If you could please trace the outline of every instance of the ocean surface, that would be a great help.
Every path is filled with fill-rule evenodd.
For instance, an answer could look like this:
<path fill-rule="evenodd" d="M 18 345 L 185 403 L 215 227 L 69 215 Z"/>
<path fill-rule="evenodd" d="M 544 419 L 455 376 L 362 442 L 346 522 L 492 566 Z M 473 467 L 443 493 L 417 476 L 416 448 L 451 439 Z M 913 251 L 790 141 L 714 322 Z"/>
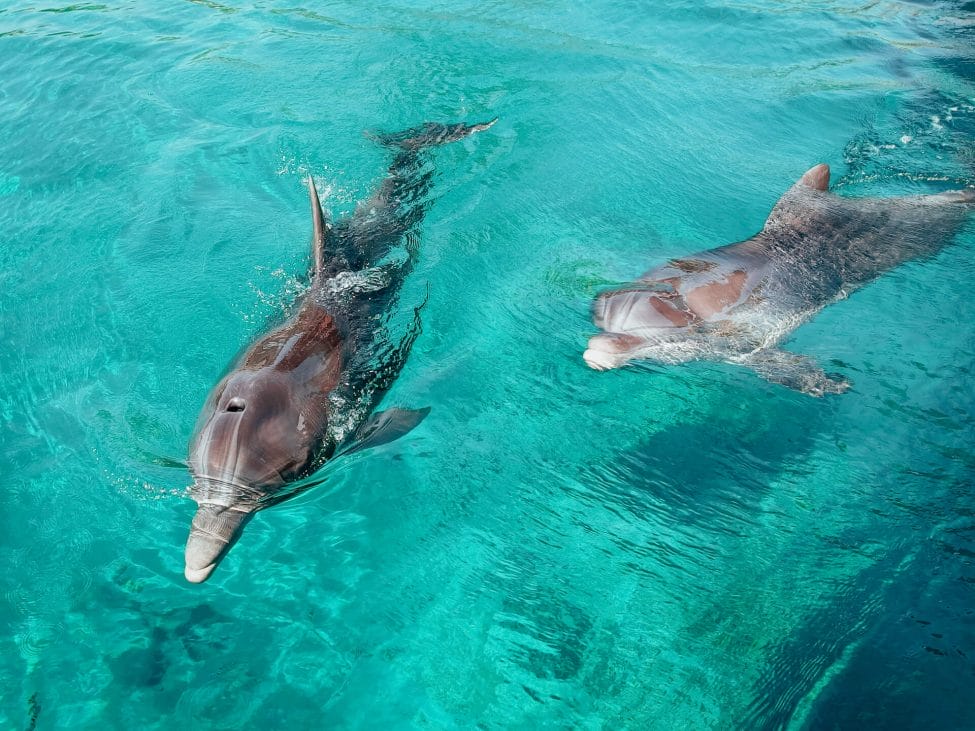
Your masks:
<path fill-rule="evenodd" d="M 593 372 L 583 362 L 593 296 L 673 257 L 745 238 L 758 230 L 778 197 L 813 163 L 830 163 L 836 192 L 856 196 L 934 192 L 975 185 L 975 5 L 971 2 L 700 0 L 557 2 L 194 2 L 15 0 L 0 7 L 0 729 L 737 729 L 975 729 L 975 227 L 971 223 L 935 257 L 900 266 L 803 325 L 785 345 L 853 381 L 849 393 L 818 400 L 763 381 L 745 369 L 710 362 Z M 312 231 L 303 176 L 312 173 L 332 214 L 346 214 L 380 182 L 391 155 L 362 131 L 395 131 L 429 121 L 482 121 L 499 116 L 493 129 L 432 152 L 434 200 L 420 229 L 420 258 L 398 304 L 406 314 L 429 293 L 420 338 L 383 407 L 432 408 L 425 422 L 404 438 L 336 464 L 320 487 L 258 515 L 207 584 L 183 580 L 183 549 L 195 505 L 187 496 L 186 446 L 206 394 L 241 347 L 275 321 L 301 291 Z"/>

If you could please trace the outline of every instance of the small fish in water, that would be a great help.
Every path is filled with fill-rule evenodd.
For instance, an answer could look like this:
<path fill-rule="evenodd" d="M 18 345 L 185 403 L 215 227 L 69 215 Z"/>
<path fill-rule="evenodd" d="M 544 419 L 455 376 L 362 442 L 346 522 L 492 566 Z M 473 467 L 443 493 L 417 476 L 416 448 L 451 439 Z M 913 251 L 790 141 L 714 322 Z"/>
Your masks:
<path fill-rule="evenodd" d="M 239 537 L 245 524 L 256 512 L 296 494 L 293 484 L 336 456 L 389 442 L 414 428 L 430 410 L 392 409 L 369 416 L 400 372 L 419 330 L 418 308 L 411 328 L 397 346 L 383 342 L 384 320 L 416 258 L 414 230 L 422 218 L 432 174 L 422 166 L 421 151 L 433 146 L 458 140 L 492 126 L 493 122 L 470 125 L 429 124 L 378 140 L 397 152 L 382 184 L 370 199 L 360 204 L 352 216 L 335 224 L 326 220 L 311 176 L 308 181 L 314 231 L 311 284 L 289 321 L 256 339 L 209 395 L 190 445 L 189 466 L 194 482 L 189 492 L 198 505 L 185 550 L 185 577 L 194 584 L 206 580 Z M 388 257 L 393 248 L 405 242 L 406 257 Z"/>
<path fill-rule="evenodd" d="M 767 380 L 815 396 L 846 391 L 849 381 L 827 375 L 812 359 L 777 348 L 782 339 L 818 311 L 903 262 L 934 254 L 947 244 L 975 206 L 975 190 L 968 189 L 931 195 L 884 198 L 846 198 L 828 192 L 830 170 L 822 163 L 807 171 L 778 201 L 760 232 L 747 240 L 694 254 L 650 271 L 628 286 L 600 294 L 593 305 L 593 322 L 604 332 L 591 338 L 582 358 L 595 370 L 614 369 L 636 359 L 672 364 L 698 360 L 716 360 L 745 365 Z"/>

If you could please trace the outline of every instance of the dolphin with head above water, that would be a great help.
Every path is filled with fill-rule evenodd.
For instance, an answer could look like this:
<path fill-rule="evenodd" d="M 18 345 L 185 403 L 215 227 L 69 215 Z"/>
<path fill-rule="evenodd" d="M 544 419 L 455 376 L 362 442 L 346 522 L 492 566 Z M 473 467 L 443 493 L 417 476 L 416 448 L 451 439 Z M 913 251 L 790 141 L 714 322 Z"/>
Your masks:
<path fill-rule="evenodd" d="M 185 550 L 185 577 L 194 584 L 207 580 L 255 512 L 296 494 L 295 483 L 337 455 L 388 442 L 413 428 L 428 412 L 393 409 L 368 417 L 402 368 L 419 328 L 418 309 L 407 335 L 397 345 L 384 342 L 385 319 L 416 256 L 414 230 L 423 216 L 432 173 L 423 167 L 419 152 L 431 146 L 457 140 L 490 127 L 493 122 L 471 125 L 430 124 L 379 140 L 397 152 L 380 189 L 348 218 L 333 225 L 324 216 L 312 178 L 308 179 L 314 233 L 310 285 L 288 321 L 252 342 L 208 397 L 190 445 L 189 465 L 194 481 L 189 493 L 198 504 Z M 398 258 L 390 254 L 405 241 L 405 249 Z"/>
<path fill-rule="evenodd" d="M 593 321 L 604 332 L 591 338 L 583 357 L 589 366 L 600 371 L 615 368 L 637 359 L 669 364 L 701 359 L 726 361 L 747 366 L 766 379 L 815 396 L 842 392 L 850 386 L 847 380 L 828 376 L 812 359 L 777 348 L 786 335 L 828 305 L 904 261 L 936 254 L 951 238 L 975 206 L 975 190 L 968 189 L 931 195 L 887 198 L 847 198 L 828 193 L 829 167 L 822 163 L 809 170 L 777 202 L 761 231 L 750 239 L 678 259 L 650 271 L 628 286 L 599 294 L 593 306 Z"/>

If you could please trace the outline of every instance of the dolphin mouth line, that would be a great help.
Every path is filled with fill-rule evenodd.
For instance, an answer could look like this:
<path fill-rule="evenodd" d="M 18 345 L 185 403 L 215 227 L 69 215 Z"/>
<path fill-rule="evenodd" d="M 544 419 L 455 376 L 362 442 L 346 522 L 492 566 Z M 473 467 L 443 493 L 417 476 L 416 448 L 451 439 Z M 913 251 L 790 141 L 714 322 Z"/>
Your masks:
<path fill-rule="evenodd" d="M 209 488 L 209 492 L 213 493 L 199 499 L 193 498 L 200 507 L 206 506 L 217 507 L 240 512 L 253 512 L 259 508 L 261 503 L 260 494 L 258 489 L 233 479 L 229 480 L 205 475 L 195 475 L 194 480 L 194 485 L 190 487 L 191 497 L 194 486 Z"/>

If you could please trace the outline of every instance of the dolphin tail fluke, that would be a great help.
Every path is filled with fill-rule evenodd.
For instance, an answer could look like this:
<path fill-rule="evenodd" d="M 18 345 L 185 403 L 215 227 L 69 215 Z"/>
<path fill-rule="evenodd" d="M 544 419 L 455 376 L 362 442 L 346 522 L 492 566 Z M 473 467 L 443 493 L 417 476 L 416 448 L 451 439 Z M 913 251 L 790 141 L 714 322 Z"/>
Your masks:
<path fill-rule="evenodd" d="M 486 130 L 496 123 L 497 117 L 489 121 L 468 125 L 462 123 L 452 124 L 435 123 L 429 122 L 417 127 L 400 132 L 391 134 L 367 133 L 368 136 L 385 146 L 399 148 L 410 151 L 418 151 L 425 148 L 449 143 L 459 140 L 478 132 Z"/>
<path fill-rule="evenodd" d="M 971 205 L 975 203 L 975 188 L 965 188 L 955 191 L 951 191 L 941 194 L 942 196 L 947 198 L 952 202 Z"/>
<path fill-rule="evenodd" d="M 202 504 L 193 519 L 185 551 L 185 578 L 192 583 L 199 583 L 206 580 L 239 537 L 245 524 L 254 513 L 210 504 Z"/>

